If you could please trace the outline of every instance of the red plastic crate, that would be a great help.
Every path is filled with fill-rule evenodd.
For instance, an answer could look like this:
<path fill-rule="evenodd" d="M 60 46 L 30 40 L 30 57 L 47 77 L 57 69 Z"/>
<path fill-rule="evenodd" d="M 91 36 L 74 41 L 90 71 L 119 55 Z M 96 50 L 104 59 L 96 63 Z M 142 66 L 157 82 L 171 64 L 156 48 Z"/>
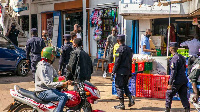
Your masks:
<path fill-rule="evenodd" d="M 152 76 L 154 75 L 150 74 L 143 74 L 139 73 L 141 74 L 137 74 L 136 81 L 136 97 L 146 97 L 151 98 L 152 96 L 152 89 L 151 85 L 152 81 Z"/>
<path fill-rule="evenodd" d="M 112 73 L 114 65 L 114 63 L 110 63 L 109 65 L 108 63 L 108 72 L 111 73 Z"/>
<path fill-rule="evenodd" d="M 135 73 L 135 64 L 132 64 L 132 73 Z"/>
<path fill-rule="evenodd" d="M 165 99 L 166 98 L 166 94 L 168 83 L 169 77 L 171 76 L 167 75 L 153 75 L 152 82 L 151 86 L 152 84 L 152 97 L 154 98 L 158 98 Z"/>
<path fill-rule="evenodd" d="M 144 67 L 145 63 L 143 62 L 137 62 L 138 66 L 138 71 L 144 71 L 145 65 Z"/>

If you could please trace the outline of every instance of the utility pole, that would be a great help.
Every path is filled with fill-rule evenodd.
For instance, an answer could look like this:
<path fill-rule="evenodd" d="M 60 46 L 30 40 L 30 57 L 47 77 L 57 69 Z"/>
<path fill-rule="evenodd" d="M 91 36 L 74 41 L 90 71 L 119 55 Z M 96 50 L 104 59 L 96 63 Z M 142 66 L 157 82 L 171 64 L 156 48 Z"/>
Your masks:
<path fill-rule="evenodd" d="M 31 17 L 31 0 L 29 0 L 29 37 L 27 38 L 31 38 L 31 33 L 32 23 L 31 20 L 32 22 Z"/>
<path fill-rule="evenodd" d="M 86 0 L 82 0 L 83 10 L 83 47 L 84 51 L 88 52 L 87 38 L 86 34 L 87 32 L 87 31 L 86 27 L 87 29 L 86 24 L 87 17 L 86 6 Z"/>

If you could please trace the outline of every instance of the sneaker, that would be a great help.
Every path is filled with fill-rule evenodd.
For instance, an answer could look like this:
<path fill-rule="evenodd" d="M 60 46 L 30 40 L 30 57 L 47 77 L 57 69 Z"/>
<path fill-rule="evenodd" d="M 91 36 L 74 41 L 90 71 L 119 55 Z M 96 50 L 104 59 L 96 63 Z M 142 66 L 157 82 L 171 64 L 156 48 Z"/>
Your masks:
<path fill-rule="evenodd" d="M 165 111 L 166 112 L 170 112 L 170 108 L 166 108 Z"/>
<path fill-rule="evenodd" d="M 121 104 L 118 105 L 113 107 L 116 109 L 125 110 L 125 106 Z"/>
<path fill-rule="evenodd" d="M 128 107 L 130 107 L 134 105 L 135 105 L 135 103 L 134 99 L 131 99 L 128 105 Z"/>
<path fill-rule="evenodd" d="M 106 71 L 104 71 L 103 76 L 105 79 L 107 76 L 107 75 Z"/>
<path fill-rule="evenodd" d="M 190 108 L 185 108 L 185 112 L 190 112 Z"/>
<path fill-rule="evenodd" d="M 111 74 L 111 79 L 109 80 L 113 81 L 114 76 Z"/>

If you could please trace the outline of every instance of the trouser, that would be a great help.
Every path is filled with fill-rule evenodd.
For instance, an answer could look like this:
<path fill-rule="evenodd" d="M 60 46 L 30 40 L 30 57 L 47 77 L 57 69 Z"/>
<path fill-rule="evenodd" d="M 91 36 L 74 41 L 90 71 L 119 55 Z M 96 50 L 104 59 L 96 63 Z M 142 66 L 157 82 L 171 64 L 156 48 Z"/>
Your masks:
<path fill-rule="evenodd" d="M 187 71 L 188 77 L 190 75 L 192 67 L 192 65 L 196 59 L 196 57 L 194 56 L 190 56 L 188 59 L 188 73 Z"/>
<path fill-rule="evenodd" d="M 109 70 L 108 65 L 109 63 L 113 63 L 113 53 L 109 53 L 108 58 L 108 63 L 105 67 L 105 71 L 108 72 L 108 68 Z"/>
<path fill-rule="evenodd" d="M 38 94 L 38 98 L 43 100 L 46 101 L 59 101 L 57 108 L 55 112 L 63 112 L 63 109 L 68 99 L 68 96 L 64 93 L 59 92 L 58 90 L 52 89 L 53 90 L 48 90 L 41 92 Z"/>
<path fill-rule="evenodd" d="M 167 90 L 166 95 L 166 105 L 165 103 L 166 108 L 171 108 L 172 100 L 173 96 L 175 96 L 178 91 L 178 93 L 182 103 L 183 107 L 187 108 L 191 106 L 190 105 L 187 97 L 187 85 L 186 84 L 182 84 L 180 85 L 176 85 L 172 86 L 172 90 Z"/>
<path fill-rule="evenodd" d="M 65 75 L 66 75 L 66 65 L 68 64 L 64 64 L 63 63 L 61 72 L 62 76 Z"/>
<path fill-rule="evenodd" d="M 127 94 L 125 95 L 129 97 L 131 94 L 128 87 L 129 75 L 125 75 L 117 74 L 115 80 L 115 84 L 117 92 L 117 94 L 119 98 L 120 99 L 124 99 L 124 93 Z"/>
<path fill-rule="evenodd" d="M 31 57 L 31 68 L 33 76 L 33 79 L 35 79 L 35 75 L 37 67 L 36 67 L 38 63 L 41 59 L 41 54 L 32 54 Z"/>
<path fill-rule="evenodd" d="M 111 63 L 113 62 L 113 53 L 109 53 L 108 58 L 108 62 Z"/>

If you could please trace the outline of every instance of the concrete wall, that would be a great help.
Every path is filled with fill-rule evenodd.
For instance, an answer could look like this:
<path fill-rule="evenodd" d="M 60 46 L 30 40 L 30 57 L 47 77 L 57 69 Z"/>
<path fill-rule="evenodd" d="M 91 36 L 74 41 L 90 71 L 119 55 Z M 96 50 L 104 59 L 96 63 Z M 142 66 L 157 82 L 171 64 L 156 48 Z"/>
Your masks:
<path fill-rule="evenodd" d="M 91 37 L 90 41 L 90 45 L 91 55 L 93 59 L 96 58 L 97 48 L 97 43 L 93 38 L 94 27 L 90 27 L 90 39 Z M 108 3 L 116 2 L 117 6 L 119 4 L 119 0 L 90 0 L 89 7 L 91 8 L 97 8 L 97 4 L 101 4 Z M 88 12 L 91 14 L 93 10 L 94 9 L 92 9 Z M 118 19 L 118 23 L 122 23 L 119 21 L 122 19 Z M 119 18 L 121 17 L 120 15 Z"/>
<path fill-rule="evenodd" d="M 31 14 L 37 14 L 38 12 L 38 5 L 36 4 L 31 4 Z M 26 10 L 19 13 L 20 16 L 26 15 L 29 15 L 29 10 Z"/>
<path fill-rule="evenodd" d="M 131 40 L 132 26 L 132 20 L 126 20 L 126 24 L 125 22 L 126 25 L 125 30 L 126 40 L 126 44 L 127 46 L 131 46 Z"/>
<path fill-rule="evenodd" d="M 152 20 L 150 19 L 143 19 L 139 20 L 139 45 L 142 45 L 140 44 L 141 42 L 141 35 L 144 34 L 145 36 L 145 34 L 146 29 L 152 29 Z M 139 48 L 139 53 L 141 53 L 141 48 Z"/>

